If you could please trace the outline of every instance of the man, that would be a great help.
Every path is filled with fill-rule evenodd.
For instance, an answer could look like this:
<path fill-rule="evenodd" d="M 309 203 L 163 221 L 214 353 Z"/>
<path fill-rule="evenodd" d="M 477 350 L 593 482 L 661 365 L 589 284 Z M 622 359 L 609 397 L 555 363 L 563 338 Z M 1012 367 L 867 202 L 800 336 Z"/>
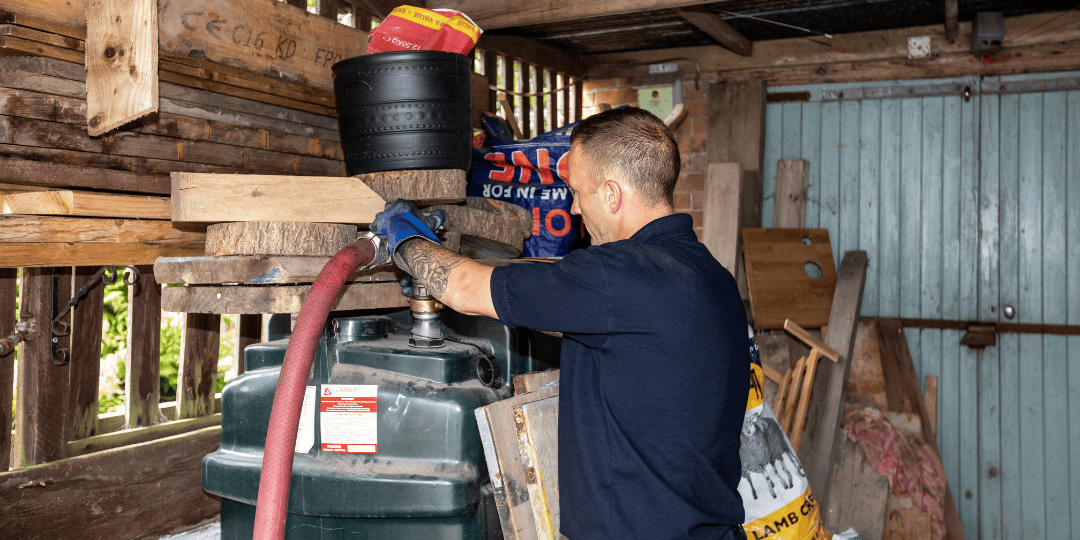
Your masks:
<path fill-rule="evenodd" d="M 679 150 L 669 130 L 653 115 L 638 108 L 619 108 L 583 120 L 572 132 L 568 184 L 573 196 L 572 213 L 581 215 L 595 245 L 571 253 L 556 263 L 486 267 L 419 237 L 434 238 L 411 211 L 391 210 L 380 215 L 375 228 L 387 234 L 396 258 L 436 297 L 458 312 L 496 317 L 507 325 L 564 333 L 560 379 L 559 470 L 561 533 L 570 539 L 742 539 L 743 506 L 736 489 L 740 478 L 739 435 L 746 405 L 749 376 L 745 312 L 733 278 L 696 238 L 690 216 L 674 213 L 672 198 L 680 167 Z"/>

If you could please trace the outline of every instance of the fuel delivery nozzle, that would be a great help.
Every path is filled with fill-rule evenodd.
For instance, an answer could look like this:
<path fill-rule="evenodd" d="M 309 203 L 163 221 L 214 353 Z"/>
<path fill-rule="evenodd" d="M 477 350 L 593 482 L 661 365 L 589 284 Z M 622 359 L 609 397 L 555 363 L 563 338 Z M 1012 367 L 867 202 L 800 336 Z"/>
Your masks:
<path fill-rule="evenodd" d="M 435 348 L 443 346 L 444 342 L 440 319 L 440 311 L 446 306 L 428 294 L 425 286 L 413 285 L 413 293 L 409 298 L 409 304 L 414 323 L 412 329 L 412 334 L 410 338 L 410 345 L 419 348 Z"/>

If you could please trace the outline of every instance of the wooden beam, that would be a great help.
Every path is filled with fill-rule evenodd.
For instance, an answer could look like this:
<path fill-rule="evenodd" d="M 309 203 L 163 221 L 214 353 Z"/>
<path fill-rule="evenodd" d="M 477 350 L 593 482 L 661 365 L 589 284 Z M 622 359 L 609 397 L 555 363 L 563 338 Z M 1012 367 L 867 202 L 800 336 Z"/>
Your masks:
<path fill-rule="evenodd" d="M 745 37 L 707 7 L 703 6 L 689 6 L 684 8 L 675 8 L 675 12 L 687 21 L 717 41 L 721 45 L 742 56 L 750 56 L 752 52 L 752 42 Z"/>
<path fill-rule="evenodd" d="M 97 434 L 98 403 L 102 336 L 103 302 L 105 285 L 99 278 L 95 284 L 88 281 L 99 268 L 82 266 L 75 269 L 73 289 L 77 291 L 88 284 L 87 295 L 72 309 L 72 320 L 69 397 L 72 439 L 86 438 Z"/>
<path fill-rule="evenodd" d="M 840 448 L 841 436 L 840 422 L 843 411 L 843 398 L 850 367 L 866 276 L 867 256 L 865 251 L 850 251 L 845 254 L 838 272 L 838 279 L 829 319 L 829 330 L 824 343 L 840 352 L 840 362 L 825 362 L 820 367 L 813 393 L 816 397 L 808 412 L 806 427 L 803 434 L 803 444 L 798 453 L 809 483 L 813 487 L 815 498 L 824 509 L 829 507 L 834 468 Z M 822 516 L 828 528 L 834 526 L 829 516 Z"/>
<path fill-rule="evenodd" d="M 0 474 L 0 529 L 11 538 L 153 538 L 191 528 L 217 515 L 220 511 L 220 501 L 201 490 L 201 459 L 220 445 L 220 427 L 209 427 L 192 433 L 67 459 L 39 466 Z M 34 484 L 22 490 L 16 486 Z"/>
<path fill-rule="evenodd" d="M 123 246 L 143 244 L 163 248 L 175 247 L 182 251 L 205 241 L 205 225 L 176 223 L 153 220 L 131 220 L 88 218 L 20 216 L 0 216 L 0 228 L 5 232 L 0 237 L 0 244 L 7 248 L 9 244 L 42 243 L 89 244 L 106 243 L 121 251 L 130 249 Z M 8 261 L 6 256 L 0 255 L 0 261 Z M 0 262 L 0 267 L 12 265 Z"/>
<path fill-rule="evenodd" d="M 0 355 L 0 473 L 9 469 L 12 443 L 12 406 L 14 382 L 14 361 L 15 353 L 13 351 L 4 355 Z M 0 268 L 0 338 L 5 338 L 13 334 L 18 316 L 16 312 L 17 277 L 17 268 Z"/>
<path fill-rule="evenodd" d="M 165 311 L 189 313 L 245 314 L 284 313 L 298 313 L 310 290 L 310 285 L 267 287 L 225 286 L 179 286 L 165 287 L 162 294 L 162 307 Z M 402 307 L 408 306 L 408 299 L 400 293 L 400 285 L 393 283 L 354 283 L 346 285 L 332 307 L 336 311 L 359 309 L 372 309 Z"/>
<path fill-rule="evenodd" d="M 68 411 L 70 364 L 58 365 L 53 361 L 52 325 L 53 313 L 58 313 L 71 297 L 72 272 L 70 267 L 25 269 L 22 284 L 21 318 L 32 320 L 38 327 L 33 339 L 19 344 L 19 363 L 13 458 L 13 467 L 24 467 L 64 458 L 70 431 Z M 57 349 L 69 347 L 69 337 L 58 337 Z M 70 324 L 70 316 L 64 321 Z"/>
<path fill-rule="evenodd" d="M 226 176 L 192 173 L 172 173 L 172 217 L 174 221 L 185 222 L 287 221 L 366 224 L 371 222 L 377 213 L 384 209 L 385 201 L 365 185 L 351 178 L 250 175 L 230 175 Z"/>
<path fill-rule="evenodd" d="M 177 420 L 205 416 L 214 412 L 214 396 L 216 392 L 217 371 L 220 343 L 220 314 L 187 313 L 182 327 L 179 372 L 177 391 Z"/>
<path fill-rule="evenodd" d="M 594 69 L 589 74 L 593 77 L 616 77 L 642 75 L 648 70 L 645 65 L 675 56 L 695 58 L 704 71 L 717 71 L 721 81 L 754 78 L 762 79 L 771 86 L 833 82 L 847 82 L 1059 71 L 1074 69 L 1080 62 L 1080 24 L 1080 12 L 1065 13 L 1057 12 L 1005 18 L 1005 35 L 1026 35 L 1022 41 L 1011 44 L 1007 42 L 1001 50 L 991 56 L 975 56 L 970 53 L 971 24 L 961 21 L 959 38 L 955 44 L 947 43 L 942 24 L 927 26 L 833 35 L 833 39 L 809 37 L 756 42 L 752 56 L 744 57 L 714 46 L 702 46 L 591 55 L 584 57 Z M 912 35 L 928 35 L 936 45 L 934 58 L 912 62 L 907 57 L 907 38 Z M 639 62 L 641 66 L 628 66 L 626 62 Z M 1045 24 L 1056 17 L 1053 25 Z"/>
<path fill-rule="evenodd" d="M 742 272 L 741 259 L 741 236 L 739 232 L 739 203 L 744 182 L 742 166 L 738 163 L 709 163 L 706 177 L 703 234 L 702 241 L 716 259 L 735 277 Z"/>
<path fill-rule="evenodd" d="M 590 2 L 570 2 L 559 0 L 546 0 L 524 3 L 509 3 L 487 0 L 427 0 L 428 8 L 447 8 L 465 12 L 481 28 L 488 30 L 542 24 L 551 24 L 568 21 L 599 17 L 611 17 L 629 13 L 682 7 L 707 3 L 700 0 L 601 0 Z"/>
<path fill-rule="evenodd" d="M 97 136 L 158 110 L 158 23 L 156 0 L 86 0 L 87 26 L 86 58 L 87 76 L 87 119 L 90 136 Z"/>
<path fill-rule="evenodd" d="M 129 307 L 129 318 L 127 338 L 127 358 L 125 382 L 126 427 L 147 426 L 157 422 L 160 391 L 160 355 L 161 287 L 156 283 L 152 266 L 138 266 L 141 276 L 140 282 L 128 287 Z"/>
<path fill-rule="evenodd" d="M 169 421 L 157 424 L 112 432 L 72 441 L 68 443 L 68 452 L 70 456 L 74 457 L 161 439 L 192 432 L 209 427 L 221 425 L 221 414 L 213 414 L 206 416 L 176 421 Z M 175 408 L 167 412 L 163 406 L 161 413 L 167 416 L 170 412 L 175 416 Z"/>
<path fill-rule="evenodd" d="M 62 190 L 64 191 L 46 191 L 0 194 L 0 214 L 46 215 L 66 215 L 73 216 L 168 220 L 171 216 L 169 199 L 162 197 L 128 195 Z"/>
<path fill-rule="evenodd" d="M 772 226 L 778 228 L 804 228 L 805 219 L 809 177 L 810 163 L 803 159 L 780 159 L 777 165 L 776 189 L 774 213 Z"/>
<path fill-rule="evenodd" d="M 945 36 L 949 43 L 956 43 L 959 32 L 959 25 L 958 16 L 959 0 L 944 0 L 945 30 Z"/>
<path fill-rule="evenodd" d="M 156 279 L 168 284 L 202 285 L 231 283 L 257 285 L 312 283 L 331 258 L 325 257 L 245 256 L 225 257 L 192 257 L 160 258 L 154 264 Z M 346 281 L 396 282 L 404 277 L 405 273 L 392 264 L 354 271 Z"/>
<path fill-rule="evenodd" d="M 329 91 L 333 88 L 330 67 L 335 61 L 364 54 L 368 40 L 368 34 L 282 2 L 229 0 L 174 0 L 158 6 L 158 44 L 161 51 L 203 59 Z M 83 28 L 87 27 L 84 3 L 58 0 L 2 0 L 0 9 Z"/>
<path fill-rule="evenodd" d="M 96 188 L 110 191 L 133 192 L 167 195 L 170 191 L 170 180 L 168 176 L 137 173 L 125 171 L 67 165 L 45 161 L 37 161 L 6 157 L 0 157 L 0 180 L 7 183 L 20 184 L 54 188 Z"/>

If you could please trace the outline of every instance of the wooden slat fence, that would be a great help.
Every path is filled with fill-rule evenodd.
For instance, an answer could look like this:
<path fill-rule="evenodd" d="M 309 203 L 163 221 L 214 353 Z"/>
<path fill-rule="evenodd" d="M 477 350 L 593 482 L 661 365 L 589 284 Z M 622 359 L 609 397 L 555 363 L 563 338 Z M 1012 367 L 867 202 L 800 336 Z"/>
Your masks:
<path fill-rule="evenodd" d="M 481 67 L 475 71 L 488 78 L 490 86 L 485 110 L 505 117 L 506 113 L 498 99 L 500 93 L 505 94 L 512 107 L 512 114 L 525 137 L 531 138 L 582 119 L 582 82 L 580 78 L 556 69 L 545 67 L 496 50 L 477 47 L 473 52 L 474 66 Z"/>

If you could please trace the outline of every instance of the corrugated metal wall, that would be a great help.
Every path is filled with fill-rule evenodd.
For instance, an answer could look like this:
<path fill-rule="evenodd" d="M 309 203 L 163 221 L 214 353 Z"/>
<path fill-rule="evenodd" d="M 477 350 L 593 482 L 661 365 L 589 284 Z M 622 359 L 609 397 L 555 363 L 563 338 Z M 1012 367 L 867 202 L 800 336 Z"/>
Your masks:
<path fill-rule="evenodd" d="M 845 250 L 865 249 L 870 259 L 862 313 L 868 316 L 1080 325 L 1080 91 L 994 93 L 1037 80 L 1076 78 L 1078 73 L 1052 75 L 770 88 L 770 92 L 810 92 L 810 102 L 771 103 L 767 105 L 763 226 L 771 226 L 777 159 L 804 158 L 811 164 L 806 226 L 828 228 L 837 265 Z M 961 330 L 906 330 L 918 374 L 939 376 L 938 445 L 968 538 L 1080 538 L 1080 336 L 1000 334 L 997 346 L 979 350 L 960 345 Z M 924 97 L 843 99 L 861 88 L 863 95 L 915 93 Z M 969 87 L 971 96 L 940 90 Z M 1011 321 L 1001 313 L 1007 304 L 1016 310 Z"/>

